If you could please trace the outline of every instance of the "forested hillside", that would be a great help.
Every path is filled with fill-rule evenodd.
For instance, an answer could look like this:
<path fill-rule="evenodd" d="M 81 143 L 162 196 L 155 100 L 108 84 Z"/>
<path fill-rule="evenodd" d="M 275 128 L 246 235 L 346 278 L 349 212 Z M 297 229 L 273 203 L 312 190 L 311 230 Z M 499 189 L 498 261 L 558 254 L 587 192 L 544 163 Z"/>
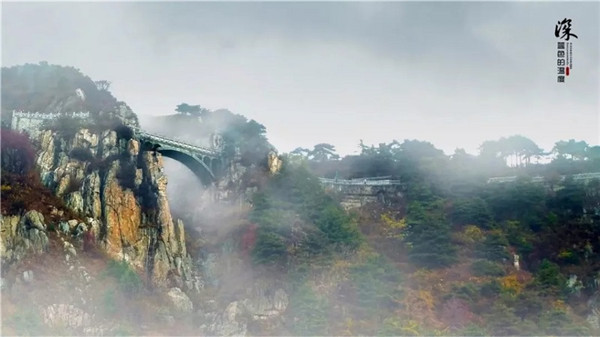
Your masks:
<path fill-rule="evenodd" d="M 361 155 L 336 158 L 333 145 L 319 144 L 312 150 L 298 149 L 286 157 L 284 171 L 256 196 L 252 218 L 258 225 L 253 256 L 255 263 L 279 266 L 298 286 L 290 308 L 303 318 L 292 328 L 295 333 L 357 334 L 426 335 L 448 334 L 471 335 L 576 335 L 597 333 L 598 282 L 600 273 L 600 181 L 574 181 L 568 174 L 600 170 L 598 147 L 591 147 L 583 142 L 558 141 L 551 154 L 555 158 L 547 164 L 533 164 L 531 158 L 545 154 L 532 142 L 520 136 L 482 144 L 480 156 L 471 156 L 458 149 L 453 156 L 446 156 L 429 143 L 413 140 L 363 148 Z M 371 204 L 345 215 L 335 203 L 320 191 L 314 175 L 344 178 L 388 176 L 403 181 L 403 201 L 385 205 Z M 517 175 L 513 183 L 487 183 L 488 178 L 499 175 Z M 530 178 L 539 175 L 544 177 L 544 183 L 533 183 Z M 318 273 L 320 282 L 309 277 Z M 326 147 L 330 155 L 319 155 Z"/>

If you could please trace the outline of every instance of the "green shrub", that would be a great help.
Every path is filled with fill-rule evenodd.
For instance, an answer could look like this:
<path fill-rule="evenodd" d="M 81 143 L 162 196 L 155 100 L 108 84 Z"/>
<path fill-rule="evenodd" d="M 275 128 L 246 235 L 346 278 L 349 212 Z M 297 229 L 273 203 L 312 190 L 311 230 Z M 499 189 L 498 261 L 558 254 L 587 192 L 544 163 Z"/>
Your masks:
<path fill-rule="evenodd" d="M 505 259 L 509 259 L 510 255 L 507 249 L 508 243 L 507 239 L 502 232 L 496 230 L 489 233 L 484 240 L 477 245 L 477 250 L 476 252 L 478 257 L 483 258 L 494 261 L 502 261 Z"/>
<path fill-rule="evenodd" d="M 325 194 L 315 176 L 311 175 L 305 167 L 296 167 L 285 164 L 280 173 L 271 179 L 262 191 L 255 194 L 253 198 L 253 209 L 249 219 L 259 225 L 257 240 L 253 252 L 254 261 L 258 263 L 279 263 L 288 262 L 289 258 L 299 259 L 303 261 L 323 257 L 335 250 L 345 252 L 355 249 L 363 241 L 355 218 L 349 215 L 332 199 Z M 303 234 L 293 234 L 292 226 Z"/>
<path fill-rule="evenodd" d="M 355 249 L 361 241 L 361 237 L 356 222 L 338 206 L 331 204 L 324 208 L 315 222 L 316 226 L 322 231 L 323 231 L 331 243 L 341 245 L 345 245 Z"/>
<path fill-rule="evenodd" d="M 104 313 L 109 315 L 114 314 L 117 308 L 115 300 L 115 293 L 114 289 L 108 289 L 103 293 L 102 302 L 102 308 L 104 312 Z"/>
<path fill-rule="evenodd" d="M 131 295 L 139 293 L 143 288 L 143 283 L 141 279 L 138 274 L 134 271 L 126 261 L 120 261 L 110 260 L 104 274 L 117 280 L 120 290 L 127 295 Z"/>
<path fill-rule="evenodd" d="M 575 324 L 567 314 L 565 310 L 561 308 L 553 308 L 546 311 L 541 314 L 539 320 L 539 325 L 547 335 L 555 335 L 559 336 L 564 335 L 582 335 L 580 336 L 589 335 L 590 331 L 586 326 L 579 324 Z"/>
<path fill-rule="evenodd" d="M 492 215 L 485 201 L 480 198 L 473 198 L 469 199 L 462 199 L 454 201 L 451 215 L 452 223 L 456 225 L 464 225 L 473 224 L 483 228 L 490 228 L 492 224 Z"/>
<path fill-rule="evenodd" d="M 507 221 L 504 225 L 504 230 L 506 234 L 506 237 L 511 246 L 515 247 L 520 255 L 525 256 L 529 255 L 533 250 L 533 235 L 531 231 L 528 226 L 524 226 L 518 221 Z"/>
<path fill-rule="evenodd" d="M 541 298 L 539 297 L 537 293 L 529 291 L 525 291 L 517 296 L 516 302 L 514 306 L 515 314 L 517 315 L 522 319 L 528 318 L 532 318 L 537 319 L 537 318 L 543 307 L 543 303 Z"/>
<path fill-rule="evenodd" d="M 289 327 L 292 332 L 296 335 L 303 336 L 319 336 L 328 335 L 327 329 L 328 325 L 328 305 L 326 300 L 318 296 L 313 291 L 308 285 L 304 284 L 297 289 L 291 296 L 287 313 L 290 317 L 286 321 L 290 322 Z"/>
<path fill-rule="evenodd" d="M 489 282 L 485 283 L 481 285 L 480 289 L 480 293 L 482 296 L 490 298 L 490 297 L 494 297 L 500 294 L 502 289 L 501 284 L 496 280 L 492 280 Z"/>
<path fill-rule="evenodd" d="M 461 329 L 455 333 L 455 335 L 460 336 L 487 336 L 489 335 L 487 331 L 482 327 L 476 324 L 471 323 L 462 329 Z"/>
<path fill-rule="evenodd" d="M 80 147 L 76 147 L 70 151 L 69 156 L 74 159 L 81 161 L 91 161 L 94 157 L 91 150 L 87 148 Z"/>
<path fill-rule="evenodd" d="M 287 248 L 284 239 L 279 235 L 275 233 L 267 231 L 259 228 L 256 242 L 252 252 L 253 262 L 260 264 L 284 264 L 287 260 Z"/>
<path fill-rule="evenodd" d="M 64 192 L 66 194 L 72 193 L 78 191 L 82 188 L 83 184 L 83 179 L 77 178 L 73 178 L 73 177 L 69 179 L 69 182 Z"/>
<path fill-rule="evenodd" d="M 85 127 L 85 122 L 81 119 L 65 116 L 49 122 L 44 126 L 47 128 L 56 131 L 61 138 L 66 139 L 72 139 L 79 130 Z"/>
<path fill-rule="evenodd" d="M 407 218 L 407 233 L 405 240 L 409 245 L 410 249 L 408 255 L 412 262 L 417 265 L 429 268 L 438 268 L 448 266 L 456 262 L 456 247 L 452 244 L 451 239 L 450 225 L 447 221 L 443 209 L 442 201 L 438 200 L 431 202 L 411 202 L 408 207 Z"/>
<path fill-rule="evenodd" d="M 505 272 L 499 265 L 490 261 L 484 260 L 479 260 L 472 263 L 471 269 L 474 275 L 479 276 L 504 276 Z"/>
<path fill-rule="evenodd" d="M 466 283 L 459 285 L 453 285 L 451 293 L 446 296 L 447 299 L 453 297 L 466 300 L 470 302 L 478 301 L 479 297 L 478 287 L 473 283 Z"/>
<path fill-rule="evenodd" d="M 417 322 L 410 320 L 406 321 L 397 316 L 392 316 L 384 319 L 378 332 L 377 335 L 382 336 L 419 336 L 424 335 L 423 329 Z"/>
<path fill-rule="evenodd" d="M 350 267 L 350 278 L 356 291 L 358 302 L 361 308 L 369 310 L 374 309 L 388 309 L 395 305 L 396 301 L 400 296 L 398 285 L 400 281 L 400 275 L 394 265 L 379 255 L 375 255 L 363 263 Z"/>
<path fill-rule="evenodd" d="M 559 266 L 557 264 L 553 263 L 546 259 L 544 259 L 538 268 L 535 274 L 535 278 L 534 285 L 539 289 L 541 293 L 551 295 L 564 295 L 566 288 L 566 279 L 560 272 Z"/>
<path fill-rule="evenodd" d="M 128 189 L 135 190 L 136 186 L 135 182 L 136 176 L 136 164 L 128 160 L 121 160 L 118 172 L 117 172 L 116 176 L 121 186 Z"/>
<path fill-rule="evenodd" d="M 143 212 L 151 212 L 155 211 L 158 206 L 158 201 L 157 196 L 158 192 L 153 185 L 143 182 L 139 187 L 136 192 Z"/>
<path fill-rule="evenodd" d="M 125 125 L 119 125 L 113 129 L 116 131 L 117 137 L 119 139 L 123 139 L 128 140 L 132 139 L 134 135 L 133 130 L 129 127 Z"/>
<path fill-rule="evenodd" d="M 521 321 L 514 313 L 513 309 L 506 306 L 500 303 L 495 303 L 490 312 L 484 316 L 485 320 L 487 324 L 486 328 L 493 335 L 497 335 L 501 336 L 508 335 L 539 335 L 539 330 L 535 324 L 528 320 Z"/>

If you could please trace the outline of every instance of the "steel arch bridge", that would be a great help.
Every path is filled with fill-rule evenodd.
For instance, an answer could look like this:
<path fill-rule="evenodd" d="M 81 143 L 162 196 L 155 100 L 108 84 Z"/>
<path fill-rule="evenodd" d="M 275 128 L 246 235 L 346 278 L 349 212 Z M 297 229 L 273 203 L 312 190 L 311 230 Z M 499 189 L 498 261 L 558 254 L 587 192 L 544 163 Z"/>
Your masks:
<path fill-rule="evenodd" d="M 160 135 L 148 133 L 139 128 L 132 127 L 134 138 L 141 142 L 143 149 L 157 151 L 164 156 L 178 161 L 190 169 L 201 181 L 204 185 L 208 186 L 217 180 L 220 173 L 224 165 L 222 156 L 220 151 L 196 145 L 192 145 L 187 143 Z"/>

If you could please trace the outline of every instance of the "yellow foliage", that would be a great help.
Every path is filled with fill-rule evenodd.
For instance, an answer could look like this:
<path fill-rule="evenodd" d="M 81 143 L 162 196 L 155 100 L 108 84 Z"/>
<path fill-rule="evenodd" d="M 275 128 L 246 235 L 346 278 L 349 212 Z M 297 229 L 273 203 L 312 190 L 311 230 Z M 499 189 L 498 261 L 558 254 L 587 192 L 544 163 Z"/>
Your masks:
<path fill-rule="evenodd" d="M 353 332 L 354 328 L 354 321 L 351 317 L 345 319 L 344 326 L 343 335 L 345 335 L 350 336 L 355 334 Z"/>
<path fill-rule="evenodd" d="M 0 192 L 1 191 L 3 192 L 5 191 L 9 191 L 11 190 L 11 186 L 9 185 L 1 185 L 0 189 L 1 188 Z"/>
<path fill-rule="evenodd" d="M 420 335 L 419 331 L 420 329 L 418 322 L 412 320 L 408 320 L 400 329 L 403 333 L 403 335 L 407 335 L 416 336 Z"/>
<path fill-rule="evenodd" d="M 332 266 L 326 273 L 343 280 L 347 279 L 349 273 L 349 269 L 354 265 L 351 261 L 342 259 L 338 259 L 336 260 L 335 260 Z"/>
<path fill-rule="evenodd" d="M 431 310 L 435 307 L 434 298 L 430 292 L 428 291 L 423 290 L 419 290 L 418 294 L 418 298 L 423 301 L 425 305 L 427 310 Z"/>
<path fill-rule="evenodd" d="M 383 322 L 385 330 L 387 334 L 395 334 L 405 336 L 417 336 L 422 335 L 420 332 L 421 328 L 418 322 L 414 320 L 403 321 L 397 317 L 387 317 Z"/>
<path fill-rule="evenodd" d="M 357 262 L 359 263 L 363 263 L 373 258 L 377 258 L 379 255 L 374 249 L 367 244 L 362 244 L 358 249 L 356 254 Z"/>
<path fill-rule="evenodd" d="M 516 274 L 513 274 L 506 276 L 501 279 L 501 284 L 503 289 L 510 292 L 514 294 L 519 294 L 522 290 L 524 286 L 518 279 Z"/>
<path fill-rule="evenodd" d="M 563 249 L 559 252 L 558 257 L 559 258 L 563 259 L 572 257 L 573 253 L 572 252 L 568 250 Z"/>
<path fill-rule="evenodd" d="M 402 240 L 405 236 L 404 229 L 407 227 L 406 220 L 403 218 L 399 220 L 394 220 L 392 216 L 388 214 L 381 214 L 381 221 L 383 222 L 382 231 L 383 236 L 387 238 L 399 239 Z"/>
<path fill-rule="evenodd" d="M 567 306 L 563 300 L 556 300 L 552 302 L 552 305 L 553 309 L 564 311 L 566 312 L 567 310 Z"/>
<path fill-rule="evenodd" d="M 464 235 L 469 239 L 474 242 L 478 242 L 484 239 L 484 235 L 480 228 L 474 225 L 468 225 L 464 230 Z"/>
<path fill-rule="evenodd" d="M 447 290 L 449 286 L 449 284 L 445 279 L 444 273 L 437 270 L 433 270 L 419 269 L 411 275 L 411 283 L 415 284 L 419 289 L 424 289 L 435 292 L 433 293 L 443 292 Z"/>
<path fill-rule="evenodd" d="M 412 277 L 420 284 L 421 284 L 433 281 L 434 279 L 438 278 L 438 277 L 437 273 L 433 270 L 423 269 L 419 269 L 412 274 Z"/>

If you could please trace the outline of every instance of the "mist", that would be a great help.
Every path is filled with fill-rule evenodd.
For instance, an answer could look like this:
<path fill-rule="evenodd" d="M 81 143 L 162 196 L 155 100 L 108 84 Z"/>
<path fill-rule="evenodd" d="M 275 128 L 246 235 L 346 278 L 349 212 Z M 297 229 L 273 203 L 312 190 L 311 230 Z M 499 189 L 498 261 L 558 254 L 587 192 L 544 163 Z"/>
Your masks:
<path fill-rule="evenodd" d="M 263 123 L 269 131 L 269 139 L 282 153 L 327 141 L 336 146 L 341 155 L 357 153 L 360 138 L 370 144 L 406 139 L 428 140 L 449 154 L 456 148 L 464 148 L 473 155 L 484 140 L 522 133 L 549 151 L 556 139 L 580 138 L 591 144 L 598 144 L 599 36 L 597 2 L 579 3 L 575 6 L 561 3 L 326 3 L 191 3 L 97 3 L 93 4 L 63 3 L 28 4 L 8 3 L 3 6 L 3 65 L 42 61 L 74 65 L 93 77 L 111 79 L 114 93 L 141 115 L 169 115 L 177 104 L 188 102 L 212 109 L 226 108 Z M 555 39 L 553 32 L 556 21 L 565 17 L 573 19 L 573 32 L 580 36 L 574 42 L 572 75 L 564 86 L 556 83 Z"/>
<path fill-rule="evenodd" d="M 12 3 L 2 5 L 2 257 L 2 322 L 11 334 L 152 335 L 593 335 L 600 332 L 600 240 L 600 4 L 540 2 L 230 3 L 185 2 L 167 3 Z M 65 119 L 20 129 L 12 124 L 12 110 L 71 111 L 84 107 L 92 112 L 88 120 Z M 573 65 L 565 83 L 557 83 L 557 20 L 572 19 Z M 135 133 L 140 130 L 213 151 L 189 153 L 183 146 L 166 152 L 162 143 Z"/>

